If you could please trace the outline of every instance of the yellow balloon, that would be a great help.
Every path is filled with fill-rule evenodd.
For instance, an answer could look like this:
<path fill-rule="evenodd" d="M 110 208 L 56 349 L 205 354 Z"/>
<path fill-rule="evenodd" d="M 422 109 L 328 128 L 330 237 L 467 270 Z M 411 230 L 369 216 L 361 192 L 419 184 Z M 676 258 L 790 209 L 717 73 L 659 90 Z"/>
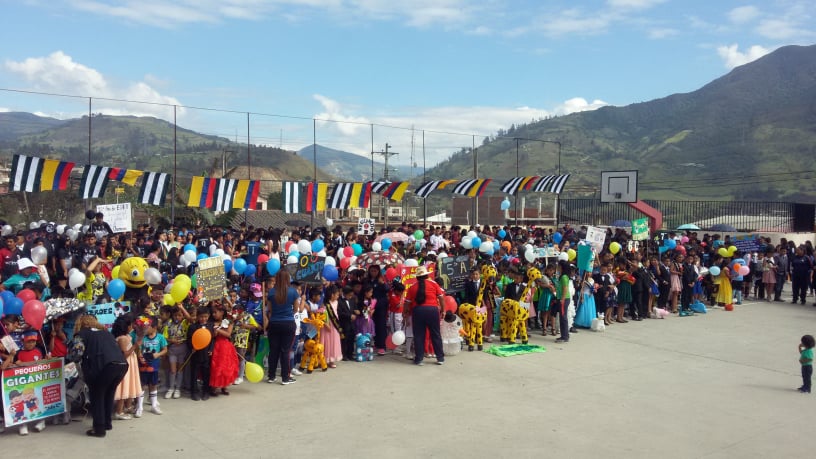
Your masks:
<path fill-rule="evenodd" d="M 184 274 L 178 274 L 174 279 L 173 284 L 176 285 L 181 285 L 186 286 L 188 291 L 192 284 L 190 277 Z"/>
<path fill-rule="evenodd" d="M 186 286 L 181 283 L 174 282 L 172 286 L 170 291 L 170 295 L 176 303 L 181 302 L 187 297 L 190 290 L 190 286 L 186 284 Z"/>
<path fill-rule="evenodd" d="M 576 255 L 576 251 L 573 249 L 568 249 L 567 253 L 568 255 L 568 260 L 571 261 L 575 259 Z"/>
<path fill-rule="evenodd" d="M 260 382 L 263 378 L 264 371 L 262 367 L 256 363 L 247 361 L 245 368 L 245 376 L 248 381 L 252 383 L 256 383 Z"/>
<path fill-rule="evenodd" d="M 735 246 L 731 246 L 728 248 L 728 252 L 729 256 L 731 256 L 737 251 L 737 247 Z"/>
<path fill-rule="evenodd" d="M 609 249 L 612 254 L 616 254 L 620 251 L 621 247 L 621 245 L 617 242 L 613 242 L 609 245 Z"/>
<path fill-rule="evenodd" d="M 164 294 L 163 299 L 164 304 L 170 306 L 172 306 L 176 304 L 176 300 L 173 298 L 171 294 Z"/>
<path fill-rule="evenodd" d="M 718 254 L 724 258 L 728 258 L 729 256 L 729 255 L 728 251 L 724 248 L 720 248 L 719 250 L 718 248 Z"/>
<path fill-rule="evenodd" d="M 121 266 L 117 265 L 112 269 L 111 274 L 111 279 L 119 279 L 119 275 L 120 267 Z"/>

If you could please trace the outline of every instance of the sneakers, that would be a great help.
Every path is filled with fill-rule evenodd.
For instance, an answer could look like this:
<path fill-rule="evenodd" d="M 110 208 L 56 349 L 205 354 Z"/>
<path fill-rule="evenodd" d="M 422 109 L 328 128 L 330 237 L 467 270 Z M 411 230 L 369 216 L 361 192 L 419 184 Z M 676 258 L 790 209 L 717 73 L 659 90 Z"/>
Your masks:
<path fill-rule="evenodd" d="M 243 382 L 243 378 L 242 377 L 239 377 L 234 381 L 233 385 L 239 385 Z"/>
<path fill-rule="evenodd" d="M 444 365 L 444 361 L 437 361 L 436 364 L 442 366 L 440 365 Z"/>
<path fill-rule="evenodd" d="M 131 420 L 132 418 L 132 416 L 126 413 L 117 413 L 114 415 L 114 419 L 117 420 Z"/>
<path fill-rule="evenodd" d="M 29 433 L 29 431 L 27 425 L 23 425 L 19 427 L 19 435 L 24 436 L 28 435 Z"/>
<path fill-rule="evenodd" d="M 566 339 L 559 338 L 555 340 L 555 343 L 568 343 L 569 341 L 570 340 Z"/>
<path fill-rule="evenodd" d="M 291 375 L 298 376 L 302 375 L 302 373 L 299 369 L 295 368 L 294 367 L 291 371 Z"/>
<path fill-rule="evenodd" d="M 276 382 L 276 378 L 273 376 L 267 379 L 267 383 L 268 383 L 272 384 Z"/>
<path fill-rule="evenodd" d="M 386 355 L 386 353 L 384 349 L 379 349 L 378 348 L 377 353 L 378 356 L 382 356 Z"/>
<path fill-rule="evenodd" d="M 418 361 L 420 362 L 415 362 L 413 363 L 417 366 L 424 366 L 424 362 L 422 361 Z"/>
<path fill-rule="evenodd" d="M 191 399 L 194 401 L 199 401 L 201 400 L 201 396 L 199 395 L 198 391 L 193 391 L 193 392 L 191 395 Z"/>
<path fill-rule="evenodd" d="M 295 379 L 290 377 L 291 378 L 285 379 L 284 378 L 281 382 L 282 385 L 286 385 L 295 383 L 296 381 Z"/>
<path fill-rule="evenodd" d="M 134 417 L 137 418 L 141 418 L 143 413 L 143 409 L 144 408 L 140 407 L 138 408 L 137 408 L 134 414 Z"/>
<path fill-rule="evenodd" d="M 179 399 L 181 396 L 181 390 L 179 389 L 175 389 L 173 393 L 173 398 L 175 399 Z"/>
<path fill-rule="evenodd" d="M 162 412 L 159 406 L 151 406 L 151 407 L 150 411 L 154 414 L 158 415 L 162 415 Z"/>
<path fill-rule="evenodd" d="M 36 432 L 40 432 L 42 431 L 46 428 L 46 424 L 44 420 L 40 420 L 42 421 L 37 422 L 33 427 Z"/>
<path fill-rule="evenodd" d="M 164 398 L 167 399 L 173 398 L 172 397 L 175 391 L 171 388 L 165 393 Z"/>

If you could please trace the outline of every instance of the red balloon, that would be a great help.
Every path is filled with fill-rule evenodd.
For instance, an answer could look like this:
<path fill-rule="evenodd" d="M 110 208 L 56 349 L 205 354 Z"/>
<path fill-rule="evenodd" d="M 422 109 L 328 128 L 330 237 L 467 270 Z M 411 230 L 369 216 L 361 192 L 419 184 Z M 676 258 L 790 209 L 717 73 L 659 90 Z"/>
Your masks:
<path fill-rule="evenodd" d="M 676 246 L 675 251 L 683 255 L 686 255 L 686 248 L 684 247 L 685 246 L 680 245 Z"/>
<path fill-rule="evenodd" d="M 261 254 L 258 256 L 257 263 L 259 265 L 264 264 L 268 262 L 269 258 L 270 257 L 266 254 Z"/>
<path fill-rule="evenodd" d="M 36 330 L 41 330 L 46 314 L 46 310 L 44 304 L 40 301 L 35 299 L 29 301 L 24 304 L 22 313 L 25 320 L 30 326 L 32 328 Z"/>
<path fill-rule="evenodd" d="M 295 244 L 293 241 L 289 240 L 285 245 L 285 252 L 290 254 L 291 250 L 290 248 Z"/>
<path fill-rule="evenodd" d="M 393 343 L 392 336 L 394 335 L 388 335 L 386 339 L 386 348 L 390 350 L 396 349 L 397 347 L 397 345 Z"/>
<path fill-rule="evenodd" d="M 354 254 L 354 249 L 350 246 L 348 246 L 343 249 L 343 253 L 345 257 L 352 257 Z"/>
<path fill-rule="evenodd" d="M 444 311 L 449 311 L 455 314 L 457 312 L 458 306 L 456 301 L 455 298 L 449 295 L 445 295 L 444 300 Z"/>
<path fill-rule="evenodd" d="M 340 267 L 343 269 L 347 269 L 350 267 L 351 263 L 351 259 L 348 257 L 341 259 L 340 262 Z"/>
<path fill-rule="evenodd" d="M 386 279 L 390 282 L 391 282 L 395 279 L 398 274 L 398 272 L 395 268 L 391 267 L 390 267 L 386 270 L 385 275 Z"/>
<path fill-rule="evenodd" d="M 18 297 L 22 301 L 24 305 L 29 301 L 38 299 L 37 295 L 36 294 L 33 290 L 27 289 L 22 289 L 17 295 L 17 299 Z"/>

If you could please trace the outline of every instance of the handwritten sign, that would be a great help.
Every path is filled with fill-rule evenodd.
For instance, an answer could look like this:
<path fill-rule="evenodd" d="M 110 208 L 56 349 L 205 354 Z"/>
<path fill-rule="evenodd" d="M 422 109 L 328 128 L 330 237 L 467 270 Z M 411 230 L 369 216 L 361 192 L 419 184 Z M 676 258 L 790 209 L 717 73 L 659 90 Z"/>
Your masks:
<path fill-rule="evenodd" d="M 292 263 L 285 265 L 293 282 L 297 282 L 309 285 L 321 285 L 323 281 L 323 270 L 325 266 L 325 257 L 316 256 L 309 254 L 302 254 L 296 263 Z"/>
<path fill-rule="evenodd" d="M 224 294 L 224 290 L 226 286 L 226 278 L 223 259 L 217 256 L 200 259 L 196 269 L 197 290 L 199 297 L 211 300 L 220 299 Z"/>
<path fill-rule="evenodd" d="M 604 244 L 606 236 L 606 232 L 604 229 L 591 226 L 588 226 L 585 240 L 593 249 L 596 253 L 600 253 L 603 249 Z"/>
<path fill-rule="evenodd" d="M 475 265 L 475 261 L 465 254 L 461 256 L 441 258 L 437 263 L 437 274 L 442 288 L 448 293 L 453 293 L 463 291 L 471 268 Z"/>
<path fill-rule="evenodd" d="M 398 274 L 402 284 L 406 286 L 406 294 L 409 287 L 416 283 L 416 272 L 419 266 L 409 266 L 401 265 L 401 268 Z M 428 271 L 431 275 L 435 273 L 436 269 L 436 264 L 426 265 Z"/>
<path fill-rule="evenodd" d="M 632 221 L 632 240 L 638 241 L 641 240 L 647 240 L 649 236 L 649 231 L 648 218 L 643 218 Z"/>
<path fill-rule="evenodd" d="M 760 240 L 758 235 L 750 234 L 747 235 L 733 236 L 730 241 L 736 246 L 738 250 L 744 253 L 759 252 L 761 245 Z"/>
<path fill-rule="evenodd" d="M 374 234 L 375 230 L 375 219 L 367 218 L 359 218 L 358 223 L 358 233 L 364 235 L 369 235 Z"/>
<path fill-rule="evenodd" d="M 64 363 L 61 359 L 42 360 L 33 365 L 10 368 L 2 371 L 2 391 L 5 427 L 9 427 L 43 419 L 64 413 L 66 409 L 65 392 L 65 384 L 63 371 Z"/>
<path fill-rule="evenodd" d="M 534 248 L 534 251 L 536 258 L 556 258 L 559 256 L 560 252 L 557 247 L 553 246 L 546 247 L 538 247 Z"/>
<path fill-rule="evenodd" d="M 104 221 L 109 224 L 114 233 L 128 232 L 132 232 L 132 218 L 131 203 L 121 203 L 117 204 L 105 204 L 96 206 L 96 211 L 104 214 Z"/>

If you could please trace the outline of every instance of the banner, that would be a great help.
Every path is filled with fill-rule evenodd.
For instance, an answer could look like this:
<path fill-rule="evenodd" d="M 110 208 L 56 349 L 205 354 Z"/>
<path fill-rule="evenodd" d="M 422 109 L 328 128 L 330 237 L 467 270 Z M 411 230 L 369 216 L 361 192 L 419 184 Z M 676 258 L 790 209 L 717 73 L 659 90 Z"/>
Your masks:
<path fill-rule="evenodd" d="M 370 235 L 374 234 L 375 230 L 375 219 L 367 218 L 359 218 L 358 223 L 358 233 L 364 235 Z"/>
<path fill-rule="evenodd" d="M 292 282 L 297 282 L 309 285 L 322 285 L 323 279 L 323 271 L 325 264 L 325 257 L 315 256 L 311 254 L 301 254 L 297 263 L 287 264 L 286 268 L 289 272 Z"/>
<path fill-rule="evenodd" d="M 591 226 L 588 226 L 585 240 L 593 249 L 596 253 L 600 253 L 603 249 L 604 244 L 606 236 L 606 232 L 604 229 Z"/>
<path fill-rule="evenodd" d="M 638 241 L 641 240 L 647 240 L 649 237 L 649 231 L 648 218 L 645 217 L 640 219 L 634 220 L 632 222 L 632 240 Z"/>
<path fill-rule="evenodd" d="M 536 258 L 556 258 L 561 254 L 557 247 L 553 246 L 549 246 L 547 247 L 535 247 L 534 251 Z"/>
<path fill-rule="evenodd" d="M 441 258 L 437 263 L 437 272 L 440 285 L 448 294 L 463 291 L 470 272 L 470 269 L 476 265 L 475 260 L 471 259 L 467 254 L 462 256 Z"/>
<path fill-rule="evenodd" d="M 398 274 L 402 284 L 406 286 L 406 294 L 408 289 L 415 283 L 416 273 L 418 266 L 409 266 L 401 265 L 401 269 Z M 434 274 L 436 270 L 436 264 L 431 264 L 426 266 L 430 274 Z"/>
<path fill-rule="evenodd" d="M 42 360 L 33 365 L 9 368 L 2 372 L 2 391 L 5 427 L 8 427 L 39 420 L 64 413 L 66 409 L 65 394 L 65 382 L 63 372 L 63 359 Z"/>
<path fill-rule="evenodd" d="M 118 301 L 114 302 L 95 304 L 87 304 L 84 312 L 95 316 L 98 322 L 110 331 L 115 320 L 119 316 L 127 314 L 131 312 L 131 301 Z M 74 326 L 75 325 L 76 315 L 66 315 L 66 322 L 63 327 L 69 341 L 72 339 Z"/>
<path fill-rule="evenodd" d="M 736 246 L 739 251 L 744 253 L 759 252 L 761 247 L 761 242 L 759 236 L 752 234 L 747 234 L 749 235 L 733 236 L 731 237 L 731 241 L 734 246 Z"/>
<path fill-rule="evenodd" d="M 105 204 L 96 206 L 96 211 L 104 214 L 104 221 L 109 224 L 114 233 L 128 232 L 132 232 L 132 218 L 131 203 L 121 203 L 117 204 Z"/>
<path fill-rule="evenodd" d="M 209 300 L 221 299 L 225 294 L 224 290 L 226 286 L 226 276 L 223 259 L 219 256 L 215 256 L 198 260 L 196 271 L 197 290 L 199 297 Z"/>

